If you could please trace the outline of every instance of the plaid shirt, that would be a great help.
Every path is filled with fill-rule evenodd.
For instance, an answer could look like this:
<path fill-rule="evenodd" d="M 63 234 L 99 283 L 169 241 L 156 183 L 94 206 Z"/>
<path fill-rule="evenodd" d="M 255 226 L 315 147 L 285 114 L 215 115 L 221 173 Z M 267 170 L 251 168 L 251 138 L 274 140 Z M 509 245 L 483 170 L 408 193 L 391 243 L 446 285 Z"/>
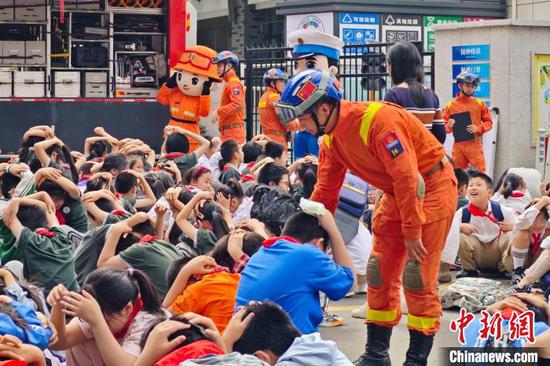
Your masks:
<path fill-rule="evenodd" d="M 250 258 L 246 253 L 243 253 L 239 259 L 240 260 L 236 261 L 233 267 L 233 273 L 240 273 L 245 267 Z"/>

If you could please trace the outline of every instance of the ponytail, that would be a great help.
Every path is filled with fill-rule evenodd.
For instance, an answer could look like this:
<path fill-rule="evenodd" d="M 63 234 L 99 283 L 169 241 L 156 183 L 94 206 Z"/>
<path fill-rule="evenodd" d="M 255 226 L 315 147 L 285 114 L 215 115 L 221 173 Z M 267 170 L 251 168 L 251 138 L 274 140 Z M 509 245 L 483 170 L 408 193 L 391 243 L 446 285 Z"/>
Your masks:
<path fill-rule="evenodd" d="M 313 192 L 314 189 L 317 182 L 317 165 L 315 165 L 310 163 L 306 163 L 301 165 L 300 169 L 298 171 L 298 176 L 302 182 L 305 198 L 309 198 Z"/>
<path fill-rule="evenodd" d="M 220 171 L 223 171 L 224 168 L 227 163 L 222 157 L 218 162 L 218 167 Z"/>
<path fill-rule="evenodd" d="M 207 200 L 198 210 L 200 220 L 205 220 L 210 222 L 212 226 L 212 230 L 218 239 L 228 234 L 230 230 L 226 222 L 223 217 L 221 210 L 218 204 L 211 200 Z"/>
<path fill-rule="evenodd" d="M 78 171 L 75 165 L 74 160 L 70 153 L 70 151 L 66 145 L 61 146 L 61 150 L 63 157 L 64 162 L 69 165 L 70 171 L 72 178 L 73 183 L 77 184 L 79 180 L 79 176 Z"/>
<path fill-rule="evenodd" d="M 136 281 L 143 304 L 143 310 L 155 314 L 163 314 L 163 312 L 158 293 L 155 286 L 151 280 L 144 272 L 130 268 L 127 271 L 130 278 Z"/>
<path fill-rule="evenodd" d="M 509 198 L 513 192 L 513 191 L 517 190 L 521 187 L 522 183 L 523 182 L 521 177 L 515 174 L 511 173 L 505 177 L 503 181 L 503 185 L 504 189 L 502 193 L 505 199 Z"/>

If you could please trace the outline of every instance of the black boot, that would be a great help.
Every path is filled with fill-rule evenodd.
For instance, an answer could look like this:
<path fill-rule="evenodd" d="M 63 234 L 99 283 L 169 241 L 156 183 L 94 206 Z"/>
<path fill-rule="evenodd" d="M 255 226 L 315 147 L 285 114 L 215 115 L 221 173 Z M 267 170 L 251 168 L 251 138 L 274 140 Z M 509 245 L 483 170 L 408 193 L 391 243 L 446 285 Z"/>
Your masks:
<path fill-rule="evenodd" d="M 409 348 L 406 354 L 406 360 L 403 366 L 423 366 L 427 365 L 428 358 L 433 344 L 434 335 L 425 335 L 417 331 L 409 330 L 410 336 L 410 343 Z"/>
<path fill-rule="evenodd" d="M 365 347 L 366 349 L 365 353 L 356 361 L 354 363 L 355 366 L 391 366 L 391 363 L 388 351 L 389 351 L 390 341 L 393 327 L 380 326 L 369 322 L 367 325 L 367 342 Z"/>

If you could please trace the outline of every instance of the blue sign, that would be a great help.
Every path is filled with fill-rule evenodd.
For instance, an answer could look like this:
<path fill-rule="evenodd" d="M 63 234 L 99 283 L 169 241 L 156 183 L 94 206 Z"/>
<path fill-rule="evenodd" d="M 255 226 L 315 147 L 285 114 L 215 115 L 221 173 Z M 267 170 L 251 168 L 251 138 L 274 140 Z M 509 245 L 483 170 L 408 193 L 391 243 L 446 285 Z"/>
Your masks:
<path fill-rule="evenodd" d="M 490 45 L 466 45 L 464 46 L 452 46 L 452 60 L 455 61 L 480 60 L 490 60 Z"/>
<path fill-rule="evenodd" d="M 347 12 L 341 13 L 339 15 L 340 24 L 344 25 L 378 25 L 380 20 L 379 14 L 369 13 L 364 13 Z"/>
<path fill-rule="evenodd" d="M 490 63 L 465 63 L 463 64 L 453 64 L 453 79 L 456 79 L 457 75 L 464 71 L 470 72 L 475 74 L 481 79 L 490 79 Z"/>
<path fill-rule="evenodd" d="M 473 96 L 483 99 L 489 99 L 490 97 L 490 82 L 481 82 L 476 89 Z M 456 83 L 453 83 L 453 97 L 457 95 L 459 93 L 459 89 Z"/>
<path fill-rule="evenodd" d="M 345 45 L 354 44 L 364 44 L 370 41 L 376 41 L 376 30 L 372 29 L 348 28 L 342 28 L 342 35 Z"/>

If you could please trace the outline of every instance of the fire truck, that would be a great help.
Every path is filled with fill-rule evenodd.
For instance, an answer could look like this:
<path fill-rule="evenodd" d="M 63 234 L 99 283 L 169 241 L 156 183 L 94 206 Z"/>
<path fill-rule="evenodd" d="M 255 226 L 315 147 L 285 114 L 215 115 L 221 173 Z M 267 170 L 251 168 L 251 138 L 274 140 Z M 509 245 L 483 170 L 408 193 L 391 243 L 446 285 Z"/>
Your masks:
<path fill-rule="evenodd" d="M 2 132 L 0 136 L 0 145 L 3 154 L 15 152 L 20 144 L 20 138 L 26 129 L 37 124 L 54 125 L 57 134 L 71 147 L 78 150 L 85 137 L 89 135 L 95 126 L 102 126 L 115 136 L 140 138 L 157 149 L 161 141 L 162 129 L 169 119 L 169 109 L 156 103 L 156 93 L 185 47 L 196 43 L 197 13 L 193 6 L 185 0 L 0 0 L 0 109 Z"/>

